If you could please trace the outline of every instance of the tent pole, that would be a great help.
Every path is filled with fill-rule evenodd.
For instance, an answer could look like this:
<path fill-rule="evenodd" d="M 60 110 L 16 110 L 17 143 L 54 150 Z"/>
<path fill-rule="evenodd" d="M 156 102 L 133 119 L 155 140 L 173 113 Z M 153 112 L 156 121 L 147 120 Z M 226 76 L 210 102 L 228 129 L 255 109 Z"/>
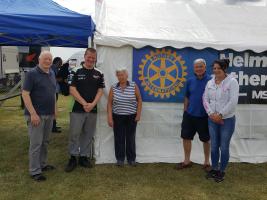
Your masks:
<path fill-rule="evenodd" d="M 91 38 L 91 36 L 88 37 L 88 48 L 94 48 L 94 43 L 93 36 L 94 36 L 93 34 Z"/>
<path fill-rule="evenodd" d="M 1 66 L 0 71 L 1 75 L 0 73 L 0 79 L 4 78 L 3 77 L 3 71 L 2 64 L 3 66 L 2 57 L 2 47 L 0 47 L 0 57 L 1 61 L 0 62 L 0 68 Z"/>

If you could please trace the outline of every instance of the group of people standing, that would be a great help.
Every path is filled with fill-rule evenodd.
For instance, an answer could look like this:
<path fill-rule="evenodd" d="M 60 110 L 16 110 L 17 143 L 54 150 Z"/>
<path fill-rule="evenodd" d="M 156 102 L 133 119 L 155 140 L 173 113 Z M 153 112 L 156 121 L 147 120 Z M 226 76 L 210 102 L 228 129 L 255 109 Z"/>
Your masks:
<path fill-rule="evenodd" d="M 208 172 L 206 178 L 212 178 L 218 182 L 224 180 L 224 172 L 229 159 L 229 146 L 231 137 L 234 131 L 235 123 L 235 109 L 238 99 L 238 84 L 236 80 L 225 72 L 230 62 L 226 60 L 219 60 L 214 62 L 213 66 L 214 78 L 211 78 L 206 72 L 206 63 L 204 59 L 197 59 L 194 63 L 194 68 L 195 76 L 189 79 L 187 83 L 184 105 L 184 110 L 181 135 L 183 139 L 184 153 L 185 157 L 184 161 L 176 166 L 176 169 L 183 169 L 193 166 L 190 160 L 191 146 L 191 141 L 197 132 L 201 141 L 203 142 L 205 158 L 204 167 Z M 57 111 L 56 100 L 57 86 L 55 70 L 51 69 L 52 61 L 52 57 L 51 53 L 47 51 L 42 51 L 39 57 L 39 64 L 33 69 L 27 73 L 25 79 L 23 87 L 22 96 L 25 103 L 25 113 L 28 129 L 30 141 L 29 152 L 29 172 L 34 181 L 43 181 L 47 179 L 42 173 L 56 168 L 47 164 L 47 148 L 49 141 L 49 135 L 53 126 L 53 120 L 56 119 Z M 90 48 L 85 50 L 84 61 L 81 67 L 75 71 L 71 77 L 69 91 L 75 101 L 70 114 L 70 127 L 68 153 L 70 154 L 69 160 L 65 168 L 65 172 L 71 172 L 79 165 L 86 168 L 90 168 L 93 166 L 89 158 L 92 153 L 92 148 L 93 138 L 95 134 L 97 115 L 97 104 L 103 94 L 103 90 L 105 86 L 103 73 L 95 67 L 97 55 L 96 49 Z M 125 157 L 130 166 L 136 166 L 136 146 L 135 142 L 136 128 L 138 121 L 140 120 L 142 108 L 142 98 L 138 87 L 135 83 L 128 80 L 128 73 L 126 69 L 117 69 L 116 74 L 118 82 L 112 85 L 109 92 L 107 107 L 107 121 L 109 126 L 113 128 L 114 136 L 115 155 L 117 162 L 117 166 L 122 167 L 125 163 Z M 210 170 L 209 156 L 210 152 L 210 143 L 211 145 L 211 155 L 212 165 Z M 57 131 L 58 129 L 54 121 L 54 126 Z"/>

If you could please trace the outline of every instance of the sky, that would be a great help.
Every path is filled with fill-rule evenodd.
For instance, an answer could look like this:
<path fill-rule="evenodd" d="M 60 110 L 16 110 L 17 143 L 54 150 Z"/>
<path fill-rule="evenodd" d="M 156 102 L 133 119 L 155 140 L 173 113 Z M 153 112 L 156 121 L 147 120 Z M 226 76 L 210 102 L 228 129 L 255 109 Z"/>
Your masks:
<path fill-rule="evenodd" d="M 94 19 L 95 11 L 95 0 L 54 0 L 54 1 L 63 6 L 69 9 L 83 14 L 87 14 L 92 16 Z M 245 5 L 262 6 L 266 6 L 267 2 L 267 0 L 183 0 L 185 1 L 189 1 L 201 4 L 212 3 L 226 4 L 235 5 Z M 73 54 L 78 51 L 80 51 L 84 49 L 74 48 L 70 48 L 52 47 L 50 50 L 54 57 L 59 56 L 65 61 Z M 178 0 L 161 0 L 164 1 L 180 1 Z M 127 1 L 125 0 L 116 0 L 119 1 Z M 154 0 L 157 1 L 159 0 Z"/>
<path fill-rule="evenodd" d="M 95 10 L 94 6 L 95 4 L 95 0 L 52 0 L 63 6 L 71 10 L 84 14 L 89 14 L 93 16 L 94 16 Z"/>

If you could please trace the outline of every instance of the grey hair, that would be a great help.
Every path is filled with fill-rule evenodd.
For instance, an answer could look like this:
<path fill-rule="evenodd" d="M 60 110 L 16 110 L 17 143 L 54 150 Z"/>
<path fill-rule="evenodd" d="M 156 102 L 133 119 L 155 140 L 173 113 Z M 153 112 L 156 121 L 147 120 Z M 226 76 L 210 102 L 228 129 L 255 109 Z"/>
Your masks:
<path fill-rule="evenodd" d="M 47 54 L 49 54 L 52 58 L 52 55 L 50 51 L 44 50 L 46 51 L 42 51 L 39 56 L 39 59 L 43 56 Z"/>
<path fill-rule="evenodd" d="M 124 73 L 128 74 L 128 70 L 125 68 L 117 68 L 116 70 L 116 74 L 120 72 L 126 72 Z"/>
<path fill-rule="evenodd" d="M 206 61 L 204 59 L 200 58 L 199 58 L 195 60 L 194 61 L 194 65 L 200 63 L 204 64 L 206 67 Z"/>

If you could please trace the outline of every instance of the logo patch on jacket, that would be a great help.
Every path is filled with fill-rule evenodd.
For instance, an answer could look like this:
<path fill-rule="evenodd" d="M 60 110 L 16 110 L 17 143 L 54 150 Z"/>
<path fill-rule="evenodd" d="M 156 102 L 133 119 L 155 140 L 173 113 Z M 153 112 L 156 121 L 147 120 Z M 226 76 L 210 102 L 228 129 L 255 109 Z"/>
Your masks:
<path fill-rule="evenodd" d="M 97 79 L 101 77 L 97 75 L 93 75 L 93 78 Z"/>

